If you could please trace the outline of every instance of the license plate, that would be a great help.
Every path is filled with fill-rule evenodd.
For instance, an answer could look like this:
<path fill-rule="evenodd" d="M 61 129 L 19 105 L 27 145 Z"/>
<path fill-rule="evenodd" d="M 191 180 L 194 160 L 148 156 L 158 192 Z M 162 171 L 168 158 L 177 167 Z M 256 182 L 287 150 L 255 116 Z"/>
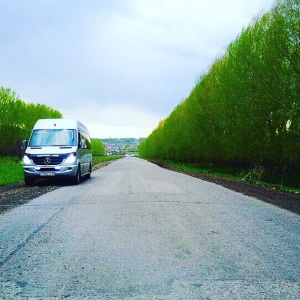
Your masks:
<path fill-rule="evenodd" d="M 39 174 L 41 175 L 39 176 L 55 176 L 55 172 L 43 172 Z"/>

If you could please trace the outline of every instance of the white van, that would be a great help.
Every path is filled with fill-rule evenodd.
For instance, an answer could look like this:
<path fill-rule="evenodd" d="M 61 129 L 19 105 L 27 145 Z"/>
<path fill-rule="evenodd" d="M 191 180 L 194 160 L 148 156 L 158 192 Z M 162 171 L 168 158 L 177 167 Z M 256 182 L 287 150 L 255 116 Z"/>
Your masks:
<path fill-rule="evenodd" d="M 33 185 L 34 181 L 41 178 L 70 178 L 74 184 L 79 184 L 82 176 L 90 179 L 92 171 L 92 157 L 91 140 L 87 129 L 80 121 L 69 119 L 39 119 L 36 123 L 31 134 L 29 141 L 24 140 L 22 143 L 25 153 L 23 158 L 24 180 L 26 185 Z"/>

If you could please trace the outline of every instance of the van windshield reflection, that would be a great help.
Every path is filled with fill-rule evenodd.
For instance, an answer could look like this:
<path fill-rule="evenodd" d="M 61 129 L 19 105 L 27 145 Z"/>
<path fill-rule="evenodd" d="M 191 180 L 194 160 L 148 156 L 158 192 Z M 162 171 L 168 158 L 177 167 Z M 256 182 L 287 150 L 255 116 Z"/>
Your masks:
<path fill-rule="evenodd" d="M 33 131 L 30 139 L 29 144 L 30 147 L 43 146 L 76 146 L 77 142 L 76 134 L 76 130 L 66 129 L 38 129 L 40 130 L 35 130 Z"/>

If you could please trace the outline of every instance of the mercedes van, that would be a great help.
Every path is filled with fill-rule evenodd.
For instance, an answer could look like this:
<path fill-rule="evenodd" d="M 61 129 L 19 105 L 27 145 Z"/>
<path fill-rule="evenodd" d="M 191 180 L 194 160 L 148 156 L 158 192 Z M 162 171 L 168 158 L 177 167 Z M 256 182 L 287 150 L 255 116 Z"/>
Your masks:
<path fill-rule="evenodd" d="M 80 121 L 69 119 L 39 119 L 36 123 L 32 131 L 29 141 L 24 140 L 22 144 L 24 151 L 23 163 L 24 175 L 24 180 L 26 185 L 33 185 L 35 180 L 43 178 L 70 178 L 74 184 L 79 184 L 82 176 L 90 179 L 92 171 L 92 153 L 90 136 L 87 128 Z"/>

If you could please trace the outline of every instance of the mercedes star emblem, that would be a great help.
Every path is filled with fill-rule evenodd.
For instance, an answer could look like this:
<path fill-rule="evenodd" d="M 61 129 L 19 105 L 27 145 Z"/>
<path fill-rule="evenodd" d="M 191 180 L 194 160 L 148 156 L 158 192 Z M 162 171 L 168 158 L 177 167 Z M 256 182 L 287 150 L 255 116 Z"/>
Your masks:
<path fill-rule="evenodd" d="M 46 158 L 44 161 L 45 164 L 48 165 L 50 164 L 51 160 L 50 158 Z"/>

